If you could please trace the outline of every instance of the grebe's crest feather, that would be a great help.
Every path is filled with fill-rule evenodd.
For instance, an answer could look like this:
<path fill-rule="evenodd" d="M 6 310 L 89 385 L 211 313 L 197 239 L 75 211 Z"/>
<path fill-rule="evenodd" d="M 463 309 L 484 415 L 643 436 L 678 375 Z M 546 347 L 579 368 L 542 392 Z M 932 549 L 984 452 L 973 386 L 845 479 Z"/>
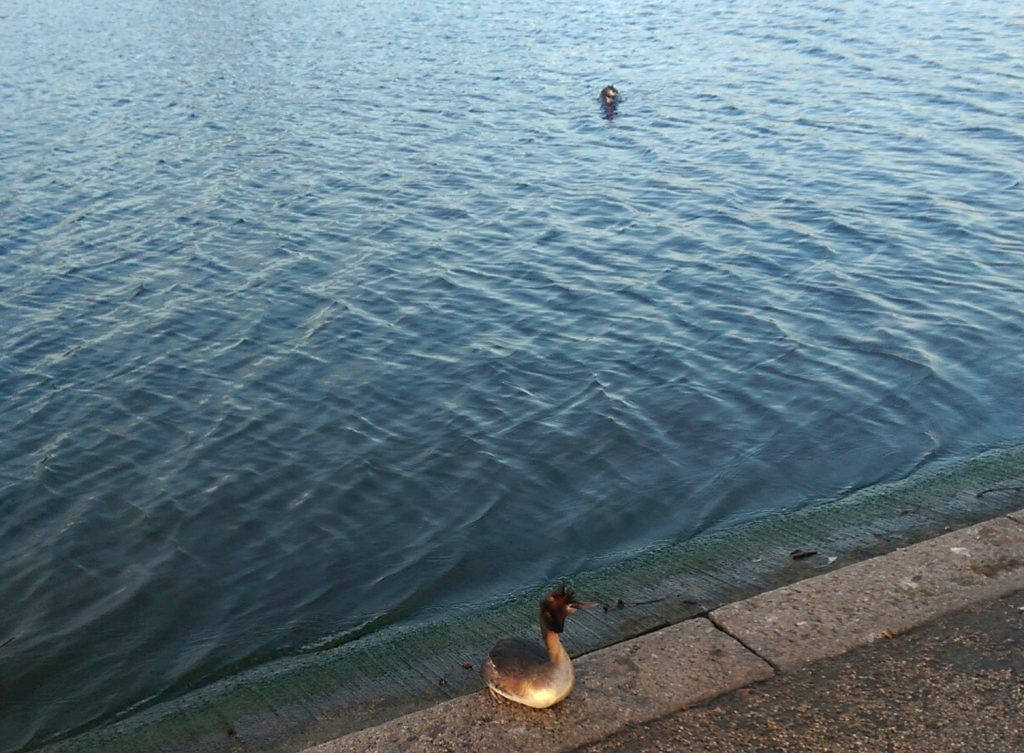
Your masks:
<path fill-rule="evenodd" d="M 565 618 L 575 611 L 575 593 L 563 582 L 558 589 L 550 593 L 540 604 L 541 619 L 544 626 L 553 632 L 559 633 L 563 631 Z"/>

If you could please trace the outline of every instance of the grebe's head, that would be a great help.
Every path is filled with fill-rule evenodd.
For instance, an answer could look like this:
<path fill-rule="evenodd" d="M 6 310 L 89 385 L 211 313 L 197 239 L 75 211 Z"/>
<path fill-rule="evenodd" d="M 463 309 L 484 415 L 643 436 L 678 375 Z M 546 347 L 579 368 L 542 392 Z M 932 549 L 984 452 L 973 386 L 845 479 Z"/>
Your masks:
<path fill-rule="evenodd" d="M 614 86 L 609 84 L 602 89 L 600 97 L 605 104 L 612 104 L 618 100 L 619 96 L 619 92 Z"/>
<path fill-rule="evenodd" d="M 597 603 L 585 603 L 576 601 L 574 592 L 563 583 L 558 589 L 548 594 L 540 604 L 540 615 L 543 626 L 552 632 L 559 633 L 563 632 L 565 619 L 579 609 L 589 609 L 597 606 Z"/>

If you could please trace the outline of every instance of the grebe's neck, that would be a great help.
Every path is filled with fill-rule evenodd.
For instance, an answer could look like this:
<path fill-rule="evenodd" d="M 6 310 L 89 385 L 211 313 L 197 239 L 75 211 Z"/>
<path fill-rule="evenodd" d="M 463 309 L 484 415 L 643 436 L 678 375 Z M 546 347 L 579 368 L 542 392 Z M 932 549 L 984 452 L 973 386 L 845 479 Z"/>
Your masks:
<path fill-rule="evenodd" d="M 562 645 L 559 638 L 559 634 L 544 627 L 542 627 L 543 638 L 550 660 L 554 664 L 558 664 L 564 661 L 568 661 L 569 657 L 566 651 Z"/>

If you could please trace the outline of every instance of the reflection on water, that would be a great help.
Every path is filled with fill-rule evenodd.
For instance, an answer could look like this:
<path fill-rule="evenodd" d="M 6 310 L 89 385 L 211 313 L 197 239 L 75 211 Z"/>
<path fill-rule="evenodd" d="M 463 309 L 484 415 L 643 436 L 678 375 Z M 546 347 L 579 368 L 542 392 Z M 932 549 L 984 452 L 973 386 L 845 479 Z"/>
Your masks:
<path fill-rule="evenodd" d="M 1021 18 L 999 3 L 780 3 L 770 10 L 726 4 L 412 4 L 74 2 L 57 8 L 18 0 L 0 7 L 0 373 L 5 437 L 0 456 L 0 749 L 7 752 L 336 636 L 477 605 L 771 509 L 795 508 L 1024 436 L 1024 301 Z M 623 101 L 610 121 L 593 97 L 613 80 Z"/>

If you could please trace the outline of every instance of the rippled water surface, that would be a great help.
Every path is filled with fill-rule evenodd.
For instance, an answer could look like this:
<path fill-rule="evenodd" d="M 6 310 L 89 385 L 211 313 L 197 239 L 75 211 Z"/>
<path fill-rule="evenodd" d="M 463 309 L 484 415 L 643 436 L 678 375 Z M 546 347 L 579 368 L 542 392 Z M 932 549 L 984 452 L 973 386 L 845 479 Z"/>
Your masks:
<path fill-rule="evenodd" d="M 1024 15 L 1004 2 L 551 3 L 142 1 L 0 2 L 0 750 L 17 750 L 281 655 L 448 609 L 466 609 L 772 509 L 802 507 L 933 464 L 1024 439 Z M 610 81 L 624 94 L 615 118 L 603 119 L 595 94 Z"/>

